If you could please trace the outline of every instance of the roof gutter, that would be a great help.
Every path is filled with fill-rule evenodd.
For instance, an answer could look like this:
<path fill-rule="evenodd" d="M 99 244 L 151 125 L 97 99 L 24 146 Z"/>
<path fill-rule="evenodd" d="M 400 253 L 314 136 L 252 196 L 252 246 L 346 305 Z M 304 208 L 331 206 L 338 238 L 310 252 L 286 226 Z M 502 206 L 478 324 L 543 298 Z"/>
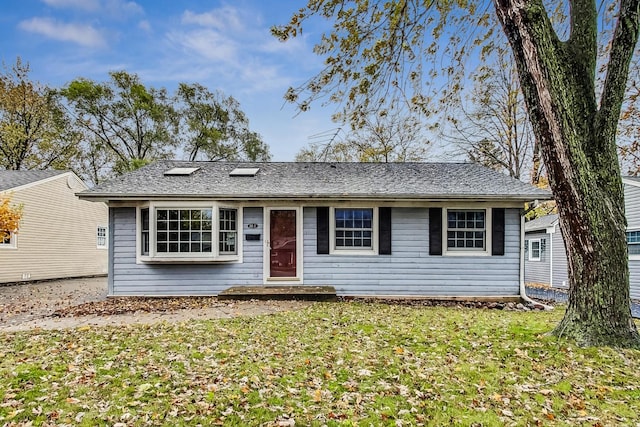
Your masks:
<path fill-rule="evenodd" d="M 322 200 L 364 200 L 407 201 L 439 201 L 462 200 L 487 201 L 499 200 L 506 201 L 530 202 L 533 196 L 544 200 L 544 196 L 538 195 L 534 196 L 521 194 L 513 195 L 464 194 L 460 195 L 426 194 L 417 195 L 397 194 L 365 195 L 345 193 L 341 194 L 294 194 L 288 195 L 276 194 L 272 195 L 254 194 L 235 195 L 227 194 L 124 194 L 81 192 L 76 194 L 80 199 L 100 201 L 135 201 L 180 199 L 191 200 L 213 199 L 236 200 L 299 200 L 303 199 Z"/>

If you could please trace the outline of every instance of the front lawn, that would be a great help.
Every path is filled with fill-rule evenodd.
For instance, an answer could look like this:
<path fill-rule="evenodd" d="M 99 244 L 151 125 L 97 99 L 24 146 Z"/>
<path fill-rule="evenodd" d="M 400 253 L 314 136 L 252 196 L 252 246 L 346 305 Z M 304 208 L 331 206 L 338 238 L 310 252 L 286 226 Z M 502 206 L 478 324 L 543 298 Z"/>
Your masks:
<path fill-rule="evenodd" d="M 638 425 L 640 410 L 640 352 L 604 348 L 580 349 L 566 342 L 543 336 L 559 319 L 562 312 L 513 312 L 494 310 L 402 306 L 340 302 L 316 304 L 304 310 L 260 317 L 142 326 L 0 334 L 0 425 L 130 425 L 485 425 L 583 425 L 587 426 Z"/>

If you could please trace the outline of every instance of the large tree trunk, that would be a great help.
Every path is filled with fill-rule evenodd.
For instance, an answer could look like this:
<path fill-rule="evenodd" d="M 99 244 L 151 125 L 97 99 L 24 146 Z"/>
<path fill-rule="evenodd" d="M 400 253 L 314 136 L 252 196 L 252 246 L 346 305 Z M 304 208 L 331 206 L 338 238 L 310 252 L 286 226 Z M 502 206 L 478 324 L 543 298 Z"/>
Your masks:
<path fill-rule="evenodd" d="M 553 29 L 541 0 L 494 0 L 496 11 L 514 52 L 525 99 L 533 127 L 549 177 L 550 185 L 558 206 L 561 228 L 567 250 L 569 270 L 569 302 L 564 318 L 554 331 L 556 335 L 575 339 L 580 345 L 603 345 L 640 347 L 640 339 L 630 312 L 629 280 L 625 226 L 623 189 L 615 145 L 615 133 L 625 88 L 629 64 L 638 36 L 638 0 L 622 0 L 619 21 L 615 31 L 607 77 L 599 106 L 595 95 L 595 74 L 597 50 L 597 13 L 595 0 L 571 0 L 571 35 L 568 41 L 560 41 Z"/>
<path fill-rule="evenodd" d="M 530 180 L 531 184 L 535 185 L 539 185 L 542 173 L 541 155 L 538 141 L 537 138 L 534 142 L 532 152 L 532 167 L 530 176 Z"/>

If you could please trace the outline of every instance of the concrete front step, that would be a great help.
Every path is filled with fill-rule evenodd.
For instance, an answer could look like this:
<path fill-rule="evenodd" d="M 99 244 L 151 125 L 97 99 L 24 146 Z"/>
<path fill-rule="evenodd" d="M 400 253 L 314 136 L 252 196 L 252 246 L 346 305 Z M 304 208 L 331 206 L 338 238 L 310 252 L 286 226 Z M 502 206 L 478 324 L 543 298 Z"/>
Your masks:
<path fill-rule="evenodd" d="M 227 289 L 218 294 L 218 300 L 246 300 L 250 299 L 271 300 L 303 300 L 326 301 L 336 300 L 337 297 L 335 288 L 331 286 L 316 286 L 294 285 L 292 286 L 235 286 Z"/>

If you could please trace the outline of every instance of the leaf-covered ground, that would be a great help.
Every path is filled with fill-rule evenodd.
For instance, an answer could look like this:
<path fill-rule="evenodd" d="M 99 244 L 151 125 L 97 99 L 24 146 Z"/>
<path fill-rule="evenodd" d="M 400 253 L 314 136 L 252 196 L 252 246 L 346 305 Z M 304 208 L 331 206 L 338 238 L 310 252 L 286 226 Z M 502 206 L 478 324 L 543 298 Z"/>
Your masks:
<path fill-rule="evenodd" d="M 582 349 L 543 335 L 559 320 L 562 312 L 518 312 L 462 308 L 418 307 L 355 302 L 317 303 L 303 310 L 267 316 L 151 325 L 0 334 L 0 425 L 239 425 L 583 425 L 587 426 L 638 425 L 640 410 L 640 352 L 605 348 Z"/>

